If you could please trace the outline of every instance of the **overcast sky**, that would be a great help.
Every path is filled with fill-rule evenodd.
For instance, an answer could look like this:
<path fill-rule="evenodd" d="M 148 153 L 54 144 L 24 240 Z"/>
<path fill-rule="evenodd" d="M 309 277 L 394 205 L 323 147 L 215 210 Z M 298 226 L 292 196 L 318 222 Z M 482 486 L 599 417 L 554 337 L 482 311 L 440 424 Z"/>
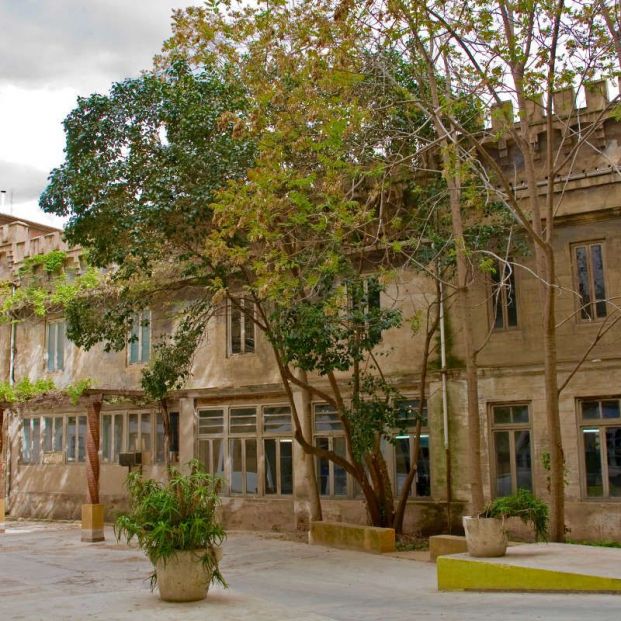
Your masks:
<path fill-rule="evenodd" d="M 38 207 L 38 198 L 45 186 L 49 171 L 63 161 L 64 136 L 61 123 L 75 105 L 77 96 L 86 96 L 94 92 L 107 92 L 112 83 L 138 74 L 151 66 L 152 58 L 170 32 L 170 17 L 173 8 L 201 4 L 201 0 L 58 0 L 0 0 L 0 188 L 8 192 L 3 212 L 8 213 L 12 205 L 14 215 L 54 225 L 62 224 L 59 219 L 42 213 Z"/>

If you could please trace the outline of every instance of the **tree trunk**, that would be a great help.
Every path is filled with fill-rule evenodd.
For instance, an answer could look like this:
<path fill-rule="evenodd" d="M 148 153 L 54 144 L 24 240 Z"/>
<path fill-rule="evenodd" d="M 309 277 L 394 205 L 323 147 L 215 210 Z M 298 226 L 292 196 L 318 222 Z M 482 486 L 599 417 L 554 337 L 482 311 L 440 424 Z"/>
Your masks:
<path fill-rule="evenodd" d="M 171 434 L 170 413 L 169 413 L 167 400 L 164 398 L 159 401 L 160 408 L 162 416 L 164 436 L 164 461 L 167 479 L 170 475 L 170 454 Z"/>

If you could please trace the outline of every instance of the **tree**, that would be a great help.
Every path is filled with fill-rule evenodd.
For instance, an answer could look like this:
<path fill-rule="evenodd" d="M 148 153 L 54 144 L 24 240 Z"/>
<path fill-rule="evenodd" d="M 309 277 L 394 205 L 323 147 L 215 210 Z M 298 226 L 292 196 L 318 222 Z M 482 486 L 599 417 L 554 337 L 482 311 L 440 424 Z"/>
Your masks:
<path fill-rule="evenodd" d="M 572 172 L 577 156 L 600 152 L 593 138 L 611 113 L 616 102 L 602 106 L 601 111 L 579 118 L 573 87 L 585 86 L 588 98 L 599 96 L 591 80 L 615 77 L 619 72 L 619 16 L 617 3 L 579 3 L 495 0 L 472 3 L 458 0 L 453 2 L 393 2 L 373 4 L 363 18 L 377 22 L 380 10 L 392 16 L 391 37 L 405 53 L 412 49 L 422 61 L 424 74 L 433 77 L 437 63 L 445 67 L 445 76 L 458 91 L 476 93 L 492 107 L 492 132 L 473 132 L 456 118 L 452 98 L 443 103 L 433 99 L 411 101 L 432 115 L 455 156 L 455 161 L 478 171 L 483 191 L 505 206 L 519 224 L 536 255 L 536 274 L 541 284 L 542 320 L 547 427 L 551 470 L 551 533 L 553 540 L 562 541 L 564 537 L 564 463 L 558 397 L 566 382 L 559 387 L 557 363 L 557 314 L 555 305 L 558 287 L 553 246 L 555 217 L 565 193 L 558 191 L 558 179 L 567 177 Z M 502 165 L 500 153 L 508 140 L 513 143 L 523 162 L 524 197 L 514 189 L 513 170 Z M 546 128 L 534 140 L 531 126 L 534 118 L 541 118 Z M 514 107 L 518 118 L 514 124 Z M 453 162 L 451 170 L 459 170 Z"/>
<path fill-rule="evenodd" d="M 175 297 L 186 301 L 175 311 L 181 317 L 178 332 L 158 352 L 142 383 L 159 400 L 186 378 L 208 317 L 224 301 L 248 315 L 246 299 L 255 306 L 251 318 L 269 338 L 294 415 L 297 439 L 306 452 L 340 465 L 361 486 L 373 524 L 401 524 L 406 502 L 399 503 L 396 515 L 381 443 L 392 440 L 404 414 L 398 405 L 398 393 L 383 373 L 376 350 L 383 333 L 403 321 L 397 309 L 377 308 L 375 302 L 397 267 L 410 262 L 433 274 L 435 250 L 421 240 L 444 225 L 443 219 L 429 216 L 437 177 L 430 175 L 412 179 L 413 161 L 419 157 L 417 140 L 398 139 L 399 127 L 417 125 L 423 137 L 427 122 L 421 114 L 404 111 L 396 104 L 406 86 L 387 87 L 375 72 L 368 32 L 358 32 L 349 20 L 334 28 L 331 2 L 299 6 L 292 14 L 285 6 L 226 18 L 204 8 L 177 14 L 176 29 L 156 72 L 114 86 L 110 95 L 84 98 L 66 121 L 67 159 L 53 174 L 41 202 L 46 211 L 71 216 L 66 233 L 69 242 L 83 244 L 96 266 L 115 265 L 108 289 L 76 299 L 67 309 L 70 339 L 87 348 L 102 340 L 111 349 L 123 347 L 132 315 L 154 301 Z M 301 388 L 333 405 L 347 441 L 345 455 L 315 445 L 304 433 L 292 393 Z M 422 369 L 426 372 L 438 316 L 432 294 L 426 318 Z M 415 474 L 416 463 L 403 493 L 406 499 Z M 409 414 L 420 417 L 424 403 L 424 374 L 419 412 Z"/>

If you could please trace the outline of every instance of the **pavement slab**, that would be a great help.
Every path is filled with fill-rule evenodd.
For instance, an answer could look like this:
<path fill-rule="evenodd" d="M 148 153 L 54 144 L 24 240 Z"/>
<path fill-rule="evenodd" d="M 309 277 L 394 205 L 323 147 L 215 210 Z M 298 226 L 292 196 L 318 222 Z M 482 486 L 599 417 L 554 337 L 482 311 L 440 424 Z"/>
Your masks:
<path fill-rule="evenodd" d="M 483 616 L 500 621 L 518 619 L 554 621 L 594 620 L 617 621 L 621 620 L 621 597 L 612 595 L 479 593 L 438 592 L 434 565 L 428 562 L 313 546 L 275 534 L 231 532 L 225 544 L 221 569 L 229 584 L 229 589 L 212 587 L 205 601 L 186 604 L 164 603 L 149 588 L 150 564 L 137 548 L 116 543 L 111 528 L 106 526 L 106 541 L 101 543 L 81 543 L 79 523 L 9 522 L 6 533 L 0 536 L 0 621 L 27 620 L 129 620 L 238 621 L 405 621 L 435 619 L 454 621 L 480 621 Z"/>

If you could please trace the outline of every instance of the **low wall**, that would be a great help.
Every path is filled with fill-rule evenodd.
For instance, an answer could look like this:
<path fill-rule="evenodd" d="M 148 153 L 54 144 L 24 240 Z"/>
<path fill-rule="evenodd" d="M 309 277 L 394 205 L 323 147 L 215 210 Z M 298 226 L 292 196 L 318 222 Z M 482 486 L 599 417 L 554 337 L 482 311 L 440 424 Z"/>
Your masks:
<path fill-rule="evenodd" d="M 320 545 L 378 553 L 393 552 L 395 548 L 395 533 L 394 529 L 355 525 L 341 522 L 313 521 L 309 533 L 309 544 L 314 545 Z"/>

